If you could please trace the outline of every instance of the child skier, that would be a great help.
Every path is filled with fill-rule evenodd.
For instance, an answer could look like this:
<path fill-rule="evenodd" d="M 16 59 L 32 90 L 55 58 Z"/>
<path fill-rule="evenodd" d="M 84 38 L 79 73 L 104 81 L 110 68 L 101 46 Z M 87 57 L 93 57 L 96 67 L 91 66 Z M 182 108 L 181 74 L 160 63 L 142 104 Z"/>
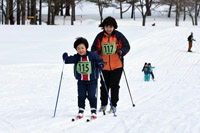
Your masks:
<path fill-rule="evenodd" d="M 151 75 L 153 81 L 154 81 L 154 77 L 153 70 L 155 67 L 153 67 L 152 68 L 151 63 L 148 63 L 149 71 L 150 76 Z"/>
<path fill-rule="evenodd" d="M 79 37 L 74 43 L 74 48 L 76 49 L 77 53 L 76 55 L 70 56 L 66 53 L 63 54 L 63 59 L 66 65 L 67 64 L 74 64 L 74 74 L 75 78 L 79 81 L 77 82 L 78 88 L 78 105 L 79 109 L 77 117 L 79 119 L 83 117 L 85 106 L 85 101 L 86 97 L 88 98 L 91 110 L 91 117 L 95 119 L 96 118 L 97 118 L 96 112 L 97 104 L 97 100 L 96 93 L 97 85 L 99 74 L 99 69 L 102 69 L 104 65 L 103 59 L 97 54 L 92 52 L 87 51 L 88 47 L 88 42 L 85 38 Z"/>
<path fill-rule="evenodd" d="M 142 70 L 143 73 L 144 71 L 144 81 L 149 81 L 150 80 L 149 67 L 147 63 L 145 62 L 144 66 Z"/>

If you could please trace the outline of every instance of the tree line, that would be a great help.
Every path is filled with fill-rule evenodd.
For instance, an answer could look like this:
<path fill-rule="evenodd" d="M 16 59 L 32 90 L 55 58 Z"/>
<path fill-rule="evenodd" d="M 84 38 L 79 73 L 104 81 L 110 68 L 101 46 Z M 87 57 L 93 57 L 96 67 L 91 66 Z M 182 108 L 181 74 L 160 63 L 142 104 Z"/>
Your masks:
<path fill-rule="evenodd" d="M 44 4 L 48 6 L 48 12 L 47 19 L 45 22 L 49 25 L 54 25 L 55 23 L 55 16 L 59 14 L 60 12 L 60 15 L 70 16 L 70 9 L 71 7 L 73 12 L 71 13 L 74 18 L 75 14 L 75 0 L 1 0 L 1 6 L 2 20 L 2 24 L 4 19 L 5 23 L 5 24 L 9 24 L 13 25 L 15 23 L 15 19 L 17 24 L 18 25 L 25 25 L 25 23 L 26 19 L 30 19 L 30 24 L 36 24 L 38 20 L 40 25 L 42 24 L 42 4 Z M 14 16 L 14 14 L 16 14 L 16 19 Z M 64 11 L 65 9 L 65 13 Z"/>
<path fill-rule="evenodd" d="M 146 21 L 146 17 L 153 15 L 151 14 L 152 10 L 156 10 L 159 7 L 164 5 L 169 7 L 167 12 L 169 13 L 167 17 L 171 17 L 171 12 L 174 12 L 176 14 L 175 21 L 175 25 L 179 27 L 180 14 L 183 14 L 183 21 L 186 20 L 186 16 L 190 17 L 193 25 L 198 25 L 198 19 L 200 8 L 200 0 L 83 0 L 46 0 L 1 0 L 1 4 L 2 24 L 8 24 L 12 25 L 16 22 L 17 25 L 25 25 L 26 19 L 30 19 L 30 24 L 37 24 L 37 20 L 41 26 L 42 20 L 49 25 L 55 25 L 55 16 L 60 15 L 65 17 L 67 16 L 71 16 L 71 25 L 73 25 L 76 17 L 75 12 L 75 7 L 81 2 L 85 2 L 87 1 L 95 3 L 99 11 L 100 21 L 101 23 L 103 20 L 103 10 L 106 8 L 113 7 L 120 10 L 120 18 L 123 19 L 123 14 L 129 10 L 131 10 L 130 18 L 135 19 L 135 10 L 137 9 L 141 13 L 142 19 L 142 25 L 145 26 Z M 42 16 L 42 11 L 43 5 L 48 6 L 48 14 L 46 20 L 42 19 L 43 15 Z M 126 6 L 122 5 L 126 4 Z M 165 12 L 167 11 L 162 11 Z"/>

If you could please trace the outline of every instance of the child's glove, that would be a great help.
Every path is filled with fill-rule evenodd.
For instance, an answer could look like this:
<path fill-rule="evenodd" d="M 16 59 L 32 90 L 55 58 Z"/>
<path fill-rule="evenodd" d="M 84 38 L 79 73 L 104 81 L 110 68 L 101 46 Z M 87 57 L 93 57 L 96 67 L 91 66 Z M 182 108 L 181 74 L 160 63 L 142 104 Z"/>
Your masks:
<path fill-rule="evenodd" d="M 99 70 L 102 70 L 104 66 L 104 64 L 99 63 L 98 66 Z"/>
<path fill-rule="evenodd" d="M 117 53 L 120 57 L 122 55 L 122 51 L 120 50 L 118 50 Z"/>
<path fill-rule="evenodd" d="M 66 53 L 63 53 L 62 57 L 64 61 L 65 61 L 68 56 L 68 53 L 64 52 Z"/>

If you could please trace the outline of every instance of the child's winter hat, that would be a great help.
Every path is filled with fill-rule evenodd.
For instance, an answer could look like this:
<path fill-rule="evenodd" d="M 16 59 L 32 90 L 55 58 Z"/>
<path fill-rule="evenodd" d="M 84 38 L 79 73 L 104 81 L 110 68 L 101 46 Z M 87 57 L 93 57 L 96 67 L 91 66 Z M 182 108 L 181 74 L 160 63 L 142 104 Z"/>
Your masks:
<path fill-rule="evenodd" d="M 83 44 L 85 45 L 86 49 L 88 49 L 88 42 L 85 38 L 81 37 L 78 37 L 74 43 L 74 48 L 76 49 L 78 45 Z"/>
<path fill-rule="evenodd" d="M 104 28 L 104 26 L 113 26 L 115 30 L 116 28 L 117 30 L 118 26 L 117 23 L 115 19 L 113 17 L 109 16 L 110 17 L 105 18 L 101 24 L 98 26 Z"/>

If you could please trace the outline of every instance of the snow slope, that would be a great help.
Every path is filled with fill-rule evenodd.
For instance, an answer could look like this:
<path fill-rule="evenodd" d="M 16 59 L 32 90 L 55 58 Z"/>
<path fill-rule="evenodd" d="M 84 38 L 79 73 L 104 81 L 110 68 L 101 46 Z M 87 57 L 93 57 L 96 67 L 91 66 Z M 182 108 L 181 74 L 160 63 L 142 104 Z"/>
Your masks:
<path fill-rule="evenodd" d="M 89 123 L 84 122 L 90 115 L 89 105 L 87 100 L 86 104 L 85 119 L 72 123 L 70 119 L 77 114 L 77 90 L 76 81 L 73 76 L 73 65 L 65 65 L 63 78 L 56 117 L 52 118 L 54 110 L 62 67 L 62 53 L 66 51 L 70 54 L 77 52 L 73 48 L 73 43 L 76 37 L 82 36 L 88 39 L 90 46 L 95 37 L 101 30 L 98 26 L 98 20 L 93 20 L 82 25 L 68 26 L 70 25 L 62 26 L 0 26 L 0 90 L 0 133 L 42 133 L 46 132 L 50 133 L 93 132 L 103 132 L 108 133 L 112 132 L 127 133 L 200 133 L 200 81 L 199 83 L 200 75 L 200 54 L 199 27 L 189 26 L 191 22 L 180 23 L 187 26 L 176 27 L 164 24 L 165 19 L 161 20 L 159 26 L 152 27 L 150 26 L 142 27 L 133 25 L 131 20 L 126 19 L 125 21 L 119 20 L 119 30 L 126 36 L 131 45 L 131 50 L 125 57 L 125 70 L 134 102 L 136 105 L 133 109 L 124 76 L 123 75 L 121 81 L 120 98 L 117 109 L 117 118 L 110 114 L 104 115 L 98 112 L 98 119 Z M 154 72 L 156 81 L 144 82 L 141 70 L 145 62 L 151 62 L 155 67 Z M 193 53 L 187 53 L 187 38 L 192 30 L 194 33 L 194 37 L 197 41 L 193 45 Z M 98 109 L 100 105 L 99 96 L 98 96 Z"/>

